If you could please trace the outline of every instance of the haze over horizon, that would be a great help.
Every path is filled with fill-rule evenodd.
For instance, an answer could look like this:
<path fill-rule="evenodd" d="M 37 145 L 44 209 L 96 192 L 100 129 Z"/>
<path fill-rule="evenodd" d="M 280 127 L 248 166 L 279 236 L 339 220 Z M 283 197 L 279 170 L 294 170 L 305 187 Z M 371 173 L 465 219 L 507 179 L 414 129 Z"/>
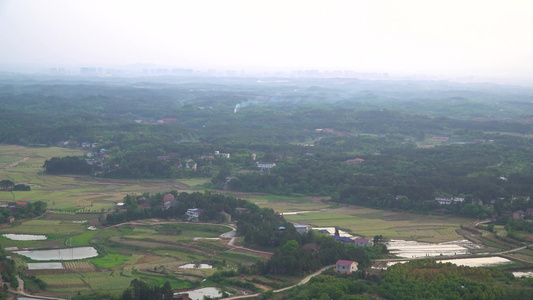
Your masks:
<path fill-rule="evenodd" d="M 422 1 L 414 0 L 392 1 L 248 1 L 110 1 L 50 0 L 46 1 L 4 0 L 0 5 L 0 72 L 8 65 L 35 64 L 54 66 L 112 66 L 142 64 L 151 64 L 184 68 L 209 68 L 266 71 L 304 69 L 329 70 L 351 70 L 361 72 L 384 72 L 403 75 L 418 74 L 445 77 L 475 77 L 480 79 L 493 78 L 533 82 L 533 38 L 529 31 L 533 26 L 533 1 Z"/>

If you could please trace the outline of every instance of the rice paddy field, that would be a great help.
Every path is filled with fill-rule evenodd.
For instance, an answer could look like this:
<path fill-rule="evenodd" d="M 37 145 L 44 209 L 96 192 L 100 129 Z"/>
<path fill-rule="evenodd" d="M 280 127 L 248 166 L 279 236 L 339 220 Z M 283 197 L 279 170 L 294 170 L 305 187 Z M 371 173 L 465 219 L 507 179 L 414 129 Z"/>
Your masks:
<path fill-rule="evenodd" d="M 387 238 L 413 240 L 438 243 L 463 239 L 456 231 L 461 225 L 465 226 L 473 222 L 469 219 L 452 217 L 448 216 L 435 216 L 421 215 L 404 212 L 385 211 L 349 206 L 349 207 L 325 209 L 319 211 L 294 214 L 287 214 L 283 217 L 293 222 L 300 224 L 305 224 L 317 227 L 337 227 L 354 235 L 370 238 L 376 235 L 382 235 Z"/>
<path fill-rule="evenodd" d="M 141 194 L 145 192 L 154 193 L 165 191 L 176 190 L 186 191 L 203 190 L 203 185 L 210 179 L 189 179 L 181 181 L 171 180 L 166 181 L 156 180 L 113 180 L 102 178 L 95 178 L 87 176 L 58 176 L 44 174 L 42 167 L 45 161 L 53 157 L 72 156 L 78 156 L 83 155 L 85 151 L 58 147 L 34 148 L 11 145 L 0 145 L 0 179 L 10 180 L 18 184 L 31 185 L 31 191 L 18 191 L 12 192 L 0 191 L 0 202 L 25 201 L 45 201 L 49 209 L 60 211 L 92 211 L 96 212 L 114 207 L 117 202 L 121 202 L 125 195 L 135 193 Z"/>
<path fill-rule="evenodd" d="M 111 227 L 94 230 L 85 230 L 86 222 L 73 223 L 56 220 L 51 220 L 56 213 L 47 214 L 48 220 L 32 220 L 15 227 L 4 228 L 5 231 L 38 232 L 49 235 L 51 239 L 43 241 L 33 241 L 32 248 L 63 248 L 72 246 L 89 245 L 98 249 L 99 256 L 93 258 L 62 262 L 64 269 L 45 269 L 25 270 L 30 275 L 34 275 L 46 282 L 49 286 L 45 294 L 65 297 L 79 292 L 83 293 L 96 290 L 109 291 L 121 291 L 128 287 L 131 281 L 136 278 L 162 285 L 168 279 L 174 289 L 191 288 L 193 283 L 209 276 L 215 272 L 217 268 L 203 269 L 184 269 L 179 267 L 188 264 L 205 264 L 235 268 L 241 264 L 252 264 L 264 258 L 259 256 L 231 251 L 232 247 L 227 245 L 229 240 L 217 239 L 221 234 L 232 230 L 223 225 L 194 224 L 171 220 L 126 224 L 119 227 Z M 22 257 L 16 257 L 19 266 L 24 267 L 29 260 Z M 12 241 L 12 246 L 22 248 L 27 241 Z M 71 226 L 77 226 L 75 231 L 69 232 Z M 214 240 L 202 240 L 201 238 L 215 238 Z M 64 234 L 56 236 L 56 230 Z M 41 226 L 43 230 L 35 230 Z"/>
<path fill-rule="evenodd" d="M 91 246 L 98 250 L 98 257 L 76 261 L 63 262 L 64 269 L 27 271 L 45 281 L 49 287 L 46 294 L 65 297 L 78 292 L 84 293 L 92 290 L 117 291 L 125 289 L 133 279 L 140 278 L 161 284 L 168 279 L 174 289 L 191 287 L 214 272 L 217 267 L 235 268 L 241 264 L 252 264 L 265 258 L 253 254 L 233 251 L 225 239 L 217 239 L 221 234 L 230 231 L 227 226 L 184 223 L 172 220 L 146 220 L 118 227 L 102 227 L 98 221 L 101 211 L 105 212 L 112 208 L 128 194 L 157 193 L 171 190 L 188 191 L 204 190 L 204 185 L 209 179 L 163 180 L 114 180 L 84 176 L 56 176 L 43 174 L 41 167 L 46 159 L 56 156 L 83 155 L 82 151 L 55 147 L 47 148 L 31 148 L 16 146 L 0 145 L 0 178 L 31 186 L 32 190 L 28 192 L 0 192 L 0 202 L 23 201 L 45 201 L 51 211 L 43 216 L 33 220 L 18 221 L 13 224 L 5 224 L 0 227 L 0 233 L 43 234 L 49 238 L 43 241 L 14 241 L 0 236 L 2 247 L 57 248 Z M 456 231 L 461 225 L 467 225 L 473 221 L 466 219 L 412 214 L 404 212 L 385 211 L 351 206 L 342 206 L 328 201 L 329 197 L 310 197 L 303 195 L 295 195 L 290 197 L 247 193 L 230 193 L 236 197 L 245 199 L 284 214 L 285 218 L 298 224 L 307 224 L 318 227 L 338 227 L 354 235 L 366 237 L 381 235 L 388 238 L 414 240 L 430 242 L 441 242 L 463 239 Z M 212 269 L 183 269 L 178 267 L 190 263 L 214 265 Z M 28 259 L 15 257 L 19 266 L 26 266 Z M 97 230 L 89 230 L 88 226 L 96 226 Z M 80 214 L 80 212 L 95 212 L 95 214 Z"/>
<path fill-rule="evenodd" d="M 56 147 L 44 148 L 31 148 L 7 145 L 0 145 L 0 178 L 7 178 L 16 182 L 32 185 L 32 192 L 14 192 L 16 201 L 35 201 L 39 200 L 47 202 L 48 208 L 57 211 L 98 211 L 110 209 L 128 193 L 140 194 L 146 192 L 154 193 L 176 189 L 182 191 L 202 190 L 204 184 L 210 179 L 194 179 L 159 181 L 151 180 L 113 180 L 80 176 L 54 176 L 41 173 L 44 161 L 54 156 L 82 155 L 83 151 Z M 342 228 L 353 234 L 368 237 L 381 234 L 386 237 L 435 242 L 449 241 L 461 238 L 455 231 L 462 225 L 467 225 L 471 221 L 466 219 L 412 214 L 400 212 L 383 211 L 349 206 L 340 207 L 328 202 L 328 197 L 308 197 L 304 195 L 296 195 L 291 197 L 260 194 L 240 193 L 230 193 L 236 197 L 246 199 L 262 207 L 268 207 L 285 214 L 287 219 L 300 224 L 309 224 L 320 227 L 335 226 Z M 44 232 L 52 230 L 28 226 L 23 229 L 17 229 L 15 233 L 20 233 L 27 230 L 31 233 Z M 61 227 L 56 234 L 76 233 L 76 225 Z M 8 192 L 0 192 L 0 202 L 14 201 L 13 195 Z M 62 220 L 81 218 L 77 215 L 61 215 Z M 85 219 L 94 222 L 98 215 L 85 215 Z M 303 211 L 311 212 L 293 215 L 287 214 Z"/>
<path fill-rule="evenodd" d="M 473 223 L 471 219 L 446 216 L 422 215 L 405 212 L 388 211 L 354 206 L 342 205 L 329 202 L 329 198 L 299 196 L 289 197 L 269 195 L 245 194 L 238 194 L 243 198 L 253 202 L 262 207 L 268 207 L 284 215 L 285 219 L 301 225 L 310 225 L 314 227 L 337 227 L 356 236 L 371 238 L 376 235 L 381 235 L 387 238 L 413 240 L 438 243 L 463 239 L 456 231 L 461 225 L 465 226 Z"/>

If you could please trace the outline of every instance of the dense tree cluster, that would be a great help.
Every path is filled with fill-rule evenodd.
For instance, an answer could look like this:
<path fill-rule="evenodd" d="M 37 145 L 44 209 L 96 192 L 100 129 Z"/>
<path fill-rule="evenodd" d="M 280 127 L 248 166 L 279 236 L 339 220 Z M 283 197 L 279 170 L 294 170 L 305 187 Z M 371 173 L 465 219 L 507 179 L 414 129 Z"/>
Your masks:
<path fill-rule="evenodd" d="M 65 157 L 54 157 L 49 160 L 46 160 L 43 166 L 46 173 L 51 174 L 68 174 L 87 175 L 92 173 L 92 165 L 88 164 L 86 160 L 82 158 L 74 156 L 67 156 Z"/>
<path fill-rule="evenodd" d="M 1 180 L 0 183 L 0 191 L 30 191 L 31 189 L 32 188 L 28 185 L 22 184 L 15 184 L 13 181 L 9 180 Z"/>
<path fill-rule="evenodd" d="M 16 288 L 18 287 L 18 281 L 16 277 L 17 271 L 14 260 L 7 258 L 7 253 L 3 247 L 0 247 L 0 270 L 2 277 L 3 281 L 9 283 L 11 287 Z M 3 288 L 0 288 L 0 299 L 3 300 L 8 299 L 9 293 L 7 290 L 7 285 L 4 284 Z"/>
<path fill-rule="evenodd" d="M 171 300 L 173 297 L 173 291 L 169 282 L 167 280 L 161 287 L 157 286 L 153 286 L 141 280 L 135 279 L 130 283 L 130 287 L 123 292 L 121 300 Z"/>
<path fill-rule="evenodd" d="M 352 277 L 347 277 L 341 276 L 337 277 L 331 276 L 319 276 L 311 279 L 309 283 L 303 286 L 297 287 L 290 292 L 288 296 L 284 297 L 283 299 L 309 300 L 314 299 L 324 300 L 337 299 L 355 300 L 370 299 L 374 299 L 374 297 L 362 294 L 372 291 L 372 287 L 366 281 Z"/>
<path fill-rule="evenodd" d="M 333 237 L 312 231 L 302 237 L 299 242 L 295 240 L 290 240 L 284 243 L 266 263 L 260 262 L 258 265 L 259 271 L 264 274 L 279 274 L 300 275 L 311 271 L 315 271 L 325 266 L 333 264 L 339 260 L 353 260 L 358 262 L 359 269 L 363 270 L 369 267 L 373 260 L 381 257 L 383 249 L 381 246 L 371 247 L 359 247 L 352 244 L 344 244 L 336 240 Z"/>
<path fill-rule="evenodd" d="M 427 259 L 395 264 L 388 268 L 387 272 L 376 276 L 368 276 L 364 278 L 357 274 L 349 276 L 331 272 L 326 276 L 319 276 L 312 279 L 308 284 L 296 288 L 284 299 L 372 299 L 376 298 L 395 299 L 509 299 L 506 286 L 515 279 L 511 273 L 500 270 L 459 266 L 449 263 L 440 263 Z M 523 299 L 531 297 L 531 290 L 522 289 L 519 296 Z"/>
<path fill-rule="evenodd" d="M 420 260 L 407 263 L 397 264 L 389 268 L 379 283 L 378 292 L 381 296 L 390 299 L 506 299 L 506 293 L 503 286 L 494 284 L 499 280 L 505 281 L 513 278 L 512 274 L 499 270 L 488 270 L 488 269 L 459 266 L 449 263 L 438 263 L 432 260 Z"/>
<path fill-rule="evenodd" d="M 263 247 L 277 247 L 288 240 L 300 238 L 292 224 L 286 221 L 282 216 L 267 208 L 261 208 L 250 202 L 210 191 L 189 193 L 185 192 L 179 193 L 172 191 L 178 204 L 163 210 L 163 194 L 158 193 L 154 195 L 146 193 L 142 195 L 128 195 L 124 198 L 125 210 L 118 210 L 107 215 L 106 223 L 111 225 L 134 220 L 155 217 L 165 218 L 169 217 L 178 218 L 184 218 L 188 209 L 197 208 L 201 210 L 199 221 L 210 222 L 224 222 L 225 218 L 222 212 L 230 214 L 237 223 L 237 233 L 244 236 L 244 240 L 247 244 Z M 238 208 L 243 208 L 244 212 L 239 212 Z M 279 230 L 282 226 L 285 230 Z"/>

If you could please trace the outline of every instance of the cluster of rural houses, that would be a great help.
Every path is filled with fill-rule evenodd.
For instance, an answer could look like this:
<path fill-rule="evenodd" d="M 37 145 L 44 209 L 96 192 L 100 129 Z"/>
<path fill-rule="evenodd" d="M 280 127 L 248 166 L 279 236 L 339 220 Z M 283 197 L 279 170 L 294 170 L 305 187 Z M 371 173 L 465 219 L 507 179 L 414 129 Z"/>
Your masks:
<path fill-rule="evenodd" d="M 333 238 L 345 244 L 354 244 L 354 245 L 363 247 L 366 246 L 373 246 L 373 242 L 369 239 L 363 238 L 357 238 L 351 239 L 353 238 L 339 236 L 333 235 Z"/>
<path fill-rule="evenodd" d="M 0 203 L 0 209 L 2 209 L 2 208 L 11 210 L 13 213 L 19 207 L 28 205 L 28 203 L 24 201 L 20 201 L 18 202 Z M 5 219 L 7 223 L 11 223 L 15 222 L 15 217 L 13 216 L 9 216 Z"/>
<path fill-rule="evenodd" d="M 526 202 L 530 201 L 530 195 L 512 195 L 510 199 L 503 198 L 493 199 L 485 203 L 481 200 L 473 200 L 472 203 L 480 206 L 485 205 L 489 207 L 494 207 L 497 202 L 500 201 L 511 203 L 514 201 L 521 199 Z M 529 219 L 533 219 L 533 208 L 526 208 L 525 210 L 507 211 L 501 211 L 499 217 L 505 217 L 510 216 L 514 219 L 523 219 L 527 217 Z M 433 199 L 439 204 L 442 205 L 448 205 L 461 204 L 465 203 L 465 197 L 452 196 L 450 197 L 442 196 L 438 196 Z M 399 200 L 407 196 L 403 195 L 396 195 L 394 200 Z"/>

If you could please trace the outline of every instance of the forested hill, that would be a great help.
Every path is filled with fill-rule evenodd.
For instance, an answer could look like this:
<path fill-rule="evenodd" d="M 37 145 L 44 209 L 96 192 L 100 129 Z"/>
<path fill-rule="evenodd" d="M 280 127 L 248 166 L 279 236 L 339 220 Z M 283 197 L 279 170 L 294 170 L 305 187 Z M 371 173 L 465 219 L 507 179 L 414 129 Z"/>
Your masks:
<path fill-rule="evenodd" d="M 441 82 L 370 81 L 342 79 L 302 80 L 295 79 L 241 80 L 206 79 L 152 78 L 150 83 L 140 79 L 80 82 L 63 80 L 19 81 L 0 77 L 1 142 L 25 144 L 44 144 L 53 145 L 64 140 L 113 142 L 142 137 L 142 133 L 151 137 L 176 141 L 215 137 L 243 141 L 295 142 L 317 137 L 313 130 L 320 128 L 330 128 L 339 132 L 355 133 L 392 134 L 421 138 L 425 135 L 449 134 L 459 130 L 475 130 L 503 132 L 531 133 L 532 129 L 528 112 L 532 106 L 532 90 L 527 88 L 475 84 L 470 85 Z"/>
<path fill-rule="evenodd" d="M 25 145 L 74 147 L 87 150 L 86 161 L 92 165 L 87 172 L 97 176 L 121 178 L 169 178 L 198 177 L 211 178 L 211 188 L 284 194 L 298 193 L 334 196 L 334 200 L 383 207 L 395 207 L 407 209 L 435 209 L 435 202 L 425 205 L 436 196 L 468 196 L 466 204 L 532 194 L 531 151 L 533 140 L 532 88 L 483 84 L 463 84 L 446 82 L 374 81 L 352 79 L 212 78 L 157 77 L 149 78 L 89 78 L 9 77 L 0 77 L 0 142 Z M 486 215 L 492 212 L 466 208 L 465 215 Z M 276 163 L 274 168 L 260 171 L 257 162 Z M 44 165 L 50 167 L 63 160 L 56 159 Z M 78 173 L 60 167 L 58 173 Z M 454 207 L 459 212 L 466 207 Z"/>

